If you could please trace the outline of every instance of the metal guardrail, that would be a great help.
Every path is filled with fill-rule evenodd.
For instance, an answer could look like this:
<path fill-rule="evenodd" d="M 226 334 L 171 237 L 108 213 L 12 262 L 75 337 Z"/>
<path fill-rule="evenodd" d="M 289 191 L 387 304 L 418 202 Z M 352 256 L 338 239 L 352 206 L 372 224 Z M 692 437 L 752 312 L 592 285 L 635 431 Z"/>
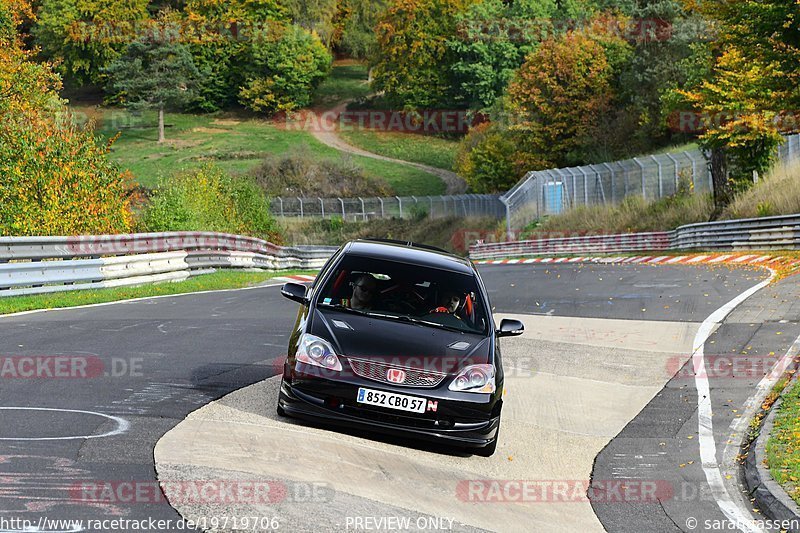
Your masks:
<path fill-rule="evenodd" d="M 165 281 L 179 281 L 194 275 L 218 268 L 254 268 L 270 270 L 320 268 L 337 248 L 324 246 L 282 247 L 256 238 L 209 232 L 172 232 L 162 233 L 64 237 L 0 237 L 0 297 L 7 296 L 111 287 Z"/>
<path fill-rule="evenodd" d="M 670 232 L 583 236 L 579 237 L 515 241 L 500 243 L 478 244 L 470 246 L 470 257 L 474 259 L 488 259 L 504 257 L 520 256 L 581 254 L 588 253 L 596 254 L 672 250 L 751 251 L 800 250 L 800 214 L 792 215 L 733 220 L 685 225 Z"/>
<path fill-rule="evenodd" d="M 470 258 L 477 260 L 542 255 L 612 254 L 638 251 L 665 250 L 670 247 L 671 232 L 653 232 L 651 233 L 641 233 L 610 235 L 600 235 L 544 239 L 474 245 L 470 247 Z"/>

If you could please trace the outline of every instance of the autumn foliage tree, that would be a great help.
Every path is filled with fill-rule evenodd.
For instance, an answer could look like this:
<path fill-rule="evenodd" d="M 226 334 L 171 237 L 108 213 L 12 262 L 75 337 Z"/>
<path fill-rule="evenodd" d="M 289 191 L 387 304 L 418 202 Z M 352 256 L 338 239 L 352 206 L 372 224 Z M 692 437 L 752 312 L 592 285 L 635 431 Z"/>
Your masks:
<path fill-rule="evenodd" d="M 433 108 L 446 105 L 452 98 L 452 88 L 447 69 L 442 66 L 444 58 L 448 51 L 447 41 L 456 31 L 456 16 L 476 0 L 395 0 L 375 28 L 377 39 L 377 61 L 374 67 L 374 78 L 373 87 L 378 91 L 384 91 L 388 100 L 395 105 L 413 108 Z"/>
<path fill-rule="evenodd" d="M 49 66 L 32 61 L 30 52 L 23 50 L 16 29 L 27 7 L 19 2 L 0 1 L 0 177 L 0 235 L 42 235 L 122 232 L 130 229 L 130 211 L 126 193 L 126 178 L 107 158 L 108 147 L 100 143 L 89 133 L 75 126 L 56 92 L 60 86 L 60 79 Z"/>
<path fill-rule="evenodd" d="M 710 151 L 715 204 L 714 217 L 719 215 L 737 190 L 746 188 L 753 183 L 753 172 L 762 173 L 769 168 L 777 146 L 782 142 L 781 134 L 798 130 L 796 120 L 785 124 L 782 119 L 793 115 L 800 101 L 800 10 L 797 3 L 783 0 L 767 0 L 756 2 L 745 0 L 687 0 L 688 6 L 711 21 L 716 31 L 707 76 L 692 87 L 678 92 L 701 115 L 709 118 L 706 129 L 700 137 L 701 144 Z"/>
<path fill-rule="evenodd" d="M 517 165 L 532 169 L 571 165 L 581 161 L 584 147 L 592 143 L 605 114 L 609 113 L 614 95 L 612 88 L 612 71 L 604 47 L 594 38 L 582 32 L 570 32 L 563 36 L 545 41 L 535 52 L 530 55 L 508 87 L 506 102 L 510 131 L 517 141 L 518 148 Z"/>

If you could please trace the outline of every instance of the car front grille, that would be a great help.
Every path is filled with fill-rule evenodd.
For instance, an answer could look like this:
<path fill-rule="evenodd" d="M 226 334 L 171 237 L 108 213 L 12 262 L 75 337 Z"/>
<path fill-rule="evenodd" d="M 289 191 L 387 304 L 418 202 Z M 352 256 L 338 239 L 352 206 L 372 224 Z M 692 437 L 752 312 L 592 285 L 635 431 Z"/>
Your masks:
<path fill-rule="evenodd" d="M 433 371 L 403 367 L 380 363 L 373 361 L 360 359 L 348 358 L 349 363 L 354 373 L 359 376 L 371 380 L 398 386 L 429 388 L 433 388 L 439 385 L 445 378 L 448 374 Z M 405 380 L 401 383 L 392 382 L 387 379 L 387 371 L 390 369 L 399 369 L 404 371 L 406 375 Z"/>

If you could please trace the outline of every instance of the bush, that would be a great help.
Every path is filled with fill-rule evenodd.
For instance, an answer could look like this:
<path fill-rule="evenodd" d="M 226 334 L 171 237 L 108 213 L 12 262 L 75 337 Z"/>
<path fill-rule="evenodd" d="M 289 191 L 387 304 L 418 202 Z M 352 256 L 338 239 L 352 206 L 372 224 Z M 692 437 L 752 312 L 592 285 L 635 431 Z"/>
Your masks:
<path fill-rule="evenodd" d="M 362 168 L 355 164 L 349 156 L 343 156 L 338 160 L 319 160 L 312 157 L 307 147 L 301 147 L 285 155 L 270 156 L 249 174 L 254 177 L 256 182 L 267 194 L 275 196 L 347 197 L 368 196 L 389 196 L 393 194 L 392 188 L 384 182 L 366 177 Z"/>
<path fill-rule="evenodd" d="M 472 193 L 487 193 L 504 192 L 511 188 L 518 180 L 521 175 L 514 169 L 514 162 L 515 146 L 508 132 L 500 131 L 487 123 L 474 128 L 460 144 L 455 166 L 455 171 L 466 180 Z"/>
<path fill-rule="evenodd" d="M 311 103 L 314 90 L 329 72 L 333 58 L 318 37 L 299 27 L 291 25 L 285 28 L 278 38 L 256 46 L 252 51 L 252 63 L 243 67 L 248 71 L 246 83 L 240 88 L 239 96 L 242 104 L 253 110 L 271 114 L 281 111 L 290 111 L 307 106 Z"/>
<path fill-rule="evenodd" d="M 283 242 L 271 212 L 269 200 L 252 179 L 245 177 L 232 177 L 214 165 L 205 165 L 199 169 L 172 179 L 155 190 L 149 204 L 142 213 L 137 225 L 139 230 L 148 232 L 177 231 L 213 231 L 254 236 L 276 243 Z"/>

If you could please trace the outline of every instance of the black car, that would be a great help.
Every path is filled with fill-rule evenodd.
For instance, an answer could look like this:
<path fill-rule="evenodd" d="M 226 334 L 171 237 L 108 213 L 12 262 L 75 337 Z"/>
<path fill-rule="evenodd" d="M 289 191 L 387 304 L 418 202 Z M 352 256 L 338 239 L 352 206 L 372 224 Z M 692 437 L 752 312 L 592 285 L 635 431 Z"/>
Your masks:
<path fill-rule="evenodd" d="M 325 265 L 311 287 L 289 282 L 282 287 L 282 295 L 302 304 L 291 338 L 284 368 L 277 409 L 279 415 L 320 420 L 336 424 L 425 439 L 433 439 L 471 448 L 480 455 L 493 455 L 497 444 L 503 400 L 503 372 L 498 337 L 522 334 L 523 326 L 518 320 L 503 320 L 496 329 L 483 283 L 472 262 L 432 247 L 392 241 L 358 241 L 344 244 Z"/>

